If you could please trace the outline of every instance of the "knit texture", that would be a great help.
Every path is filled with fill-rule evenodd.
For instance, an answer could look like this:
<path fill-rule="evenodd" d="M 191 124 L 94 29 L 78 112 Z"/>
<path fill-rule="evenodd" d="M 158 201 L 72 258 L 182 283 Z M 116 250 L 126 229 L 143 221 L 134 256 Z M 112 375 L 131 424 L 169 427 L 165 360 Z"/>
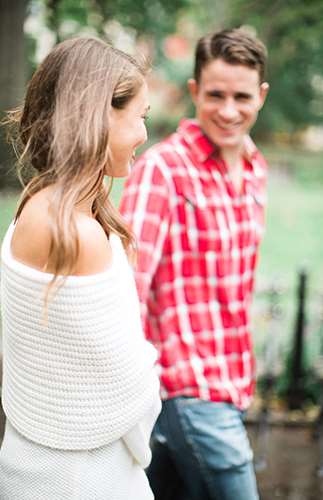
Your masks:
<path fill-rule="evenodd" d="M 153 500 L 153 495 L 150 489 L 144 470 L 135 462 L 129 454 L 122 440 L 118 440 L 108 445 L 92 450 L 65 451 L 45 447 L 34 443 L 21 436 L 7 421 L 4 441 L 0 453 L 0 500 Z"/>
<path fill-rule="evenodd" d="M 5 413 L 13 427 L 30 440 L 48 447 L 70 450 L 92 449 L 118 440 L 139 423 L 158 403 L 158 378 L 154 371 L 155 350 L 143 337 L 137 296 L 133 275 L 119 238 L 115 234 L 110 237 L 113 255 L 111 267 L 105 272 L 94 275 L 69 277 L 48 305 L 48 321 L 44 321 L 44 294 L 52 275 L 38 271 L 16 261 L 11 255 L 10 246 L 14 226 L 11 225 L 2 245 L 1 294 L 3 329 L 3 385 L 2 400 Z"/>

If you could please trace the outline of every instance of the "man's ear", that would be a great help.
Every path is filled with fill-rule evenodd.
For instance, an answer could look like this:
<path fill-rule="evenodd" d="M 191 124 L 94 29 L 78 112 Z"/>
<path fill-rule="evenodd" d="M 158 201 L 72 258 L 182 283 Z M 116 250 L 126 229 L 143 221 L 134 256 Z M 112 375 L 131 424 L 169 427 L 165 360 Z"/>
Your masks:
<path fill-rule="evenodd" d="M 195 79 L 192 79 L 192 78 L 188 80 L 187 85 L 188 89 L 192 99 L 193 103 L 196 104 L 197 98 L 198 88 L 198 84 Z"/>
<path fill-rule="evenodd" d="M 262 108 L 265 102 L 267 95 L 269 91 L 269 85 L 267 82 L 263 82 L 260 86 L 260 109 Z"/>

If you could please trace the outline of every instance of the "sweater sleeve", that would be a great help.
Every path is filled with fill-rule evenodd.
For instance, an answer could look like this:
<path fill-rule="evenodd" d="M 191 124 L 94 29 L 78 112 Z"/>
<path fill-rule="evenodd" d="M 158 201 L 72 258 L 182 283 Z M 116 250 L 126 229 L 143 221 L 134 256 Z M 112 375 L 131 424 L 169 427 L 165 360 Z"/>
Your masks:
<path fill-rule="evenodd" d="M 132 428 L 123 438 L 124 441 L 128 449 L 137 462 L 144 468 L 148 467 L 151 460 L 151 451 L 149 445 L 150 438 L 153 427 L 161 410 L 161 402 L 159 396 L 155 401 L 153 405 L 143 418 L 142 421 Z"/>
<path fill-rule="evenodd" d="M 136 281 L 141 307 L 142 318 L 144 326 L 147 312 L 147 301 L 150 288 L 155 273 L 161 258 L 169 227 L 170 211 L 170 200 L 168 183 L 161 169 L 161 159 L 150 154 L 142 157 L 136 164 L 132 173 L 127 181 L 121 202 L 120 209 L 122 213 L 134 232 L 138 243 L 138 259 L 136 269 Z"/>

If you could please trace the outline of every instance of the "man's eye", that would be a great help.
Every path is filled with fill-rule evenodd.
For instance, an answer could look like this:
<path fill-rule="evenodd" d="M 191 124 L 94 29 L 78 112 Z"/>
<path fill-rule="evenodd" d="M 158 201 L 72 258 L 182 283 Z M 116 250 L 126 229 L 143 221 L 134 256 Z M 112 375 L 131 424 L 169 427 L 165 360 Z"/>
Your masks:
<path fill-rule="evenodd" d="M 236 98 L 237 100 L 242 101 L 246 101 L 250 100 L 250 96 L 242 94 L 241 95 L 237 95 Z"/>

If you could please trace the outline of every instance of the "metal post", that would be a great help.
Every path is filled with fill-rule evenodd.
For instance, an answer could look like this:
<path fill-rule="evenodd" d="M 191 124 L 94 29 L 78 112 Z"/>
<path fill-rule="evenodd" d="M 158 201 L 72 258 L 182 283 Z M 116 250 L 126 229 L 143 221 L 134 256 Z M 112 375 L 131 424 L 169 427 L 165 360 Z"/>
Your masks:
<path fill-rule="evenodd" d="M 299 273 L 299 279 L 297 297 L 297 312 L 294 336 L 294 341 L 291 364 L 291 379 L 287 397 L 288 403 L 290 409 L 301 409 L 304 398 L 304 391 L 302 385 L 304 373 L 303 370 L 303 354 L 305 326 L 305 315 L 306 293 L 307 280 L 308 276 L 306 270 L 301 270 Z"/>

